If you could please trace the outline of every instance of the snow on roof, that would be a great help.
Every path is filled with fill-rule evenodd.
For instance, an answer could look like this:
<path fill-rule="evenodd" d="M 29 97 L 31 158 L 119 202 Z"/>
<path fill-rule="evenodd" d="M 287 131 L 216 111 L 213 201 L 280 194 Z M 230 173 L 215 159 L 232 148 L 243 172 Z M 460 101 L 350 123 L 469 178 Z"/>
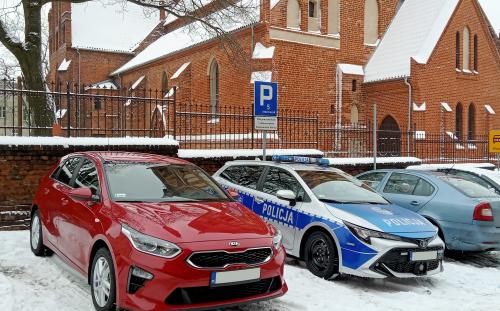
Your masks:
<path fill-rule="evenodd" d="M 365 82 L 369 82 L 406 77 L 410 76 L 410 70 L 411 58 L 413 58 L 419 63 L 424 64 L 428 61 L 448 22 L 456 8 L 460 0 L 405 0 L 391 23 L 384 36 L 365 68 Z"/>
<path fill-rule="evenodd" d="M 72 48 L 93 49 L 120 52 L 132 52 L 133 48 L 148 35 L 159 22 L 159 10 L 146 8 L 129 2 L 107 0 L 103 2 L 99 1 L 90 1 L 83 3 L 71 3 L 72 35 Z"/>
<path fill-rule="evenodd" d="M 256 81 L 271 82 L 272 78 L 272 71 L 256 71 L 251 73 L 251 78 L 250 83 L 252 83 L 252 84 Z"/>
<path fill-rule="evenodd" d="M 489 104 L 485 105 L 485 108 L 488 113 L 492 115 L 496 114 L 494 110 L 491 105 L 487 105 Z"/>
<path fill-rule="evenodd" d="M 451 112 L 452 112 L 452 108 L 450 107 L 448 103 L 444 102 L 442 102 L 441 105 L 442 108 L 446 110 L 444 111 Z"/>
<path fill-rule="evenodd" d="M 175 92 L 175 88 L 173 87 L 171 88 L 170 88 L 168 92 L 165 94 L 164 98 L 169 98 L 173 97 L 173 96 Z"/>
<path fill-rule="evenodd" d="M 261 43 L 257 42 L 254 49 L 252 57 L 254 59 L 269 59 L 273 58 L 275 48 L 274 46 L 266 47 Z"/>
<path fill-rule="evenodd" d="M 91 89 L 111 89 L 115 90 L 119 88 L 117 86 L 113 81 L 109 80 L 106 80 L 93 84 L 86 88 L 86 90 Z"/>
<path fill-rule="evenodd" d="M 65 57 L 58 68 L 58 71 L 61 72 L 67 71 L 69 67 L 70 63 L 71 65 L 71 60 L 66 60 L 66 59 Z"/>
<path fill-rule="evenodd" d="M 426 107 L 426 102 L 424 102 L 421 104 L 413 103 L 413 111 L 419 111 L 417 112 L 426 111 L 427 105 Z"/>
<path fill-rule="evenodd" d="M 154 138 L 132 137 L 125 137 L 121 138 L 107 137 L 37 137 L 3 136 L 0 139 L 0 145 L 13 145 L 17 146 L 22 145 L 39 146 L 43 145 L 60 146 L 68 147 L 69 146 L 101 146 L 114 145 L 118 146 L 143 145 L 155 145 L 178 146 L 178 142 L 175 140 L 167 138 Z"/>
<path fill-rule="evenodd" d="M 271 0 L 270 2 L 270 6 L 272 10 L 281 0 Z"/>
<path fill-rule="evenodd" d="M 338 64 L 338 67 L 341 72 L 345 74 L 360 75 L 364 75 L 364 71 L 362 66 L 361 65 L 345 64 Z"/>
<path fill-rule="evenodd" d="M 133 90 L 135 90 L 144 79 L 145 77 L 145 75 L 143 75 L 139 77 L 132 85 L 130 89 Z"/>
<path fill-rule="evenodd" d="M 178 149 L 178 156 L 181 158 L 250 158 L 262 156 L 263 152 L 262 149 L 209 149 L 205 150 L 195 149 Z M 315 149 L 267 149 L 265 154 L 269 157 L 276 155 L 290 155 L 313 156 L 323 156 L 323 152 Z"/>
<path fill-rule="evenodd" d="M 183 64 L 176 70 L 176 72 L 172 75 L 171 80 L 178 78 L 190 64 L 190 62 L 187 62 Z"/>
<path fill-rule="evenodd" d="M 151 44 L 131 60 L 112 73 L 111 75 L 117 75 L 140 66 L 162 58 L 174 53 L 219 37 L 217 33 L 200 21 L 196 21 L 192 23 L 177 29 L 162 36 Z M 237 6 L 230 6 L 206 17 L 205 20 L 209 23 L 222 29 L 227 33 L 246 27 L 259 21 L 259 10 L 260 0 L 240 0 Z"/>
<path fill-rule="evenodd" d="M 366 157 L 364 158 L 324 158 L 330 162 L 328 163 L 332 166 L 340 165 L 349 166 L 368 165 L 373 164 L 374 160 L 373 157 Z M 422 163 L 421 159 L 413 157 L 377 157 L 377 164 L 390 164 L 411 163 L 413 164 L 418 163 Z"/>
<path fill-rule="evenodd" d="M 495 169 L 495 165 L 488 163 L 460 163 L 458 164 L 430 164 L 414 166 L 410 166 L 406 169 L 417 170 L 430 171 L 434 171 L 446 169 L 454 169 L 462 171 L 474 173 L 483 176 L 487 177 L 500 185 L 500 173 L 492 170 Z"/>

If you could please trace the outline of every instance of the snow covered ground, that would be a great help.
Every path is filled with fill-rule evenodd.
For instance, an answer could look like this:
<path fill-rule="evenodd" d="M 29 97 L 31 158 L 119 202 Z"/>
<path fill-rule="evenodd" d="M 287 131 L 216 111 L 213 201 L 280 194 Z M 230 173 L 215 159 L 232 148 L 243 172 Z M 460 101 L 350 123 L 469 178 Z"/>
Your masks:
<path fill-rule="evenodd" d="M 291 310 L 361 310 L 365 311 L 376 310 L 391 311 L 395 310 L 414 311 L 418 310 L 489 311 L 500 310 L 500 252 L 480 255 L 470 255 L 456 260 L 448 259 L 445 265 L 445 272 L 434 277 L 404 280 L 370 280 L 351 277 L 344 277 L 335 281 L 327 281 L 316 278 L 293 260 L 286 267 L 286 278 L 290 289 L 287 295 L 277 300 L 254 304 L 230 310 L 234 311 Z M 0 311 L 18 311 L 31 310 L 44 311 L 61 310 L 89 311 L 93 310 L 88 286 L 83 278 L 76 274 L 56 256 L 48 258 L 37 258 L 29 251 L 29 235 L 27 230 L 16 232 L 0 232 Z"/>

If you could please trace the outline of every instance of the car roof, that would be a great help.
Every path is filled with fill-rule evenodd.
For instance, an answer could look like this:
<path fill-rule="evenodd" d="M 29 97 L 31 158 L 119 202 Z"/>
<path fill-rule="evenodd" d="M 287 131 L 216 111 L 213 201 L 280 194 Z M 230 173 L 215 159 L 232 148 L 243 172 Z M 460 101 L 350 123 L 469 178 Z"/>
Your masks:
<path fill-rule="evenodd" d="M 414 170 L 404 169 L 379 169 L 377 170 L 373 170 L 362 173 L 361 175 L 369 173 L 378 172 L 382 172 L 389 173 L 393 172 L 400 173 L 408 173 L 419 176 L 436 176 L 434 177 L 442 176 L 446 176 L 447 174 L 443 172 L 435 171 Z"/>
<path fill-rule="evenodd" d="M 286 168 L 297 171 L 303 170 L 314 171 L 318 171 L 323 170 L 326 168 L 340 171 L 339 169 L 329 166 L 323 166 L 316 164 L 310 164 L 298 163 L 288 162 L 272 161 L 250 160 L 236 160 L 234 161 L 230 161 L 225 164 L 228 165 L 263 165 L 279 167 Z"/>
<path fill-rule="evenodd" d="M 157 162 L 172 164 L 191 164 L 190 162 L 177 158 L 154 154 L 134 152 L 110 151 L 89 151 L 85 152 L 79 152 L 74 155 L 87 155 L 96 158 L 100 159 L 101 161 L 120 162 L 131 162 L 154 163 L 159 163 Z"/>

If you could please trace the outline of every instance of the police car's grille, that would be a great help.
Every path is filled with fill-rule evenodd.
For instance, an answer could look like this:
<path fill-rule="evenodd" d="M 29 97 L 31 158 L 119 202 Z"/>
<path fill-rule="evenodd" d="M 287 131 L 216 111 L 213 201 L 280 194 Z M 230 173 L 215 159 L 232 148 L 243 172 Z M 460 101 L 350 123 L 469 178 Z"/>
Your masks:
<path fill-rule="evenodd" d="M 259 248 L 257 249 L 250 249 L 243 252 L 227 252 L 223 251 L 207 252 L 199 252 L 191 255 L 188 260 L 189 263 L 198 268 L 222 268 L 234 264 L 258 265 L 269 260 L 272 254 L 272 250 L 269 248 Z"/>
<path fill-rule="evenodd" d="M 420 249 L 408 248 L 398 248 L 390 251 L 386 254 L 378 261 L 373 265 L 372 265 L 371 269 L 384 274 L 390 274 L 390 271 L 385 270 L 384 266 L 397 273 L 409 273 L 417 275 L 422 275 L 429 271 L 432 271 L 439 268 L 439 263 L 441 258 L 434 260 L 420 261 L 410 262 L 409 259 L 409 255 L 408 255 L 410 251 L 417 251 Z M 425 251 L 441 251 L 444 249 L 440 247 L 430 247 L 425 249 Z M 420 265 L 422 264 L 424 265 L 422 271 Z"/>
<path fill-rule="evenodd" d="M 203 286 L 205 287 L 181 288 L 177 288 L 166 298 L 165 302 L 170 305 L 184 305 L 204 303 L 234 299 L 251 298 L 249 297 L 275 292 L 281 288 L 281 281 L 280 277 L 275 277 L 273 278 L 265 279 L 255 282 L 243 284 L 217 287 Z"/>

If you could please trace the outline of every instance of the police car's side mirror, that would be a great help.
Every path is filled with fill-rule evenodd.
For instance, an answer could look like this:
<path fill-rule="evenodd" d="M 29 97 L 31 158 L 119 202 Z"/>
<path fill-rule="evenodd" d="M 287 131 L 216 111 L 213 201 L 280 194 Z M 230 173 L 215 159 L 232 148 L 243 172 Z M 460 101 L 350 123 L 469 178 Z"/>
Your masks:
<path fill-rule="evenodd" d="M 296 203 L 296 196 L 293 191 L 289 190 L 279 190 L 278 192 L 277 190 L 276 196 L 280 199 L 284 200 L 289 201 L 291 206 L 294 206 Z"/>

